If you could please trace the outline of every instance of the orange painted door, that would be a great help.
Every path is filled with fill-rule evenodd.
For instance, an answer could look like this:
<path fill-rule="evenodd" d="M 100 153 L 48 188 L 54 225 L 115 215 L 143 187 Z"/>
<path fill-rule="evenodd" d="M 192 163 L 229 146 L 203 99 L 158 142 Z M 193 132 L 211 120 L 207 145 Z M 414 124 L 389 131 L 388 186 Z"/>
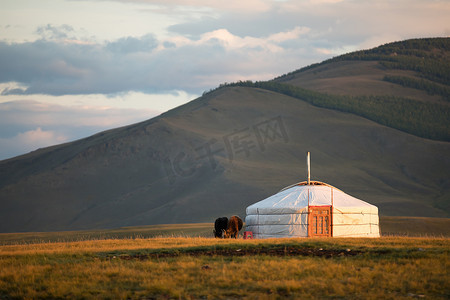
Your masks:
<path fill-rule="evenodd" d="M 331 206 L 310 206 L 309 209 L 308 235 L 310 237 L 318 236 L 319 237 L 331 237 L 332 235 L 331 228 Z"/>

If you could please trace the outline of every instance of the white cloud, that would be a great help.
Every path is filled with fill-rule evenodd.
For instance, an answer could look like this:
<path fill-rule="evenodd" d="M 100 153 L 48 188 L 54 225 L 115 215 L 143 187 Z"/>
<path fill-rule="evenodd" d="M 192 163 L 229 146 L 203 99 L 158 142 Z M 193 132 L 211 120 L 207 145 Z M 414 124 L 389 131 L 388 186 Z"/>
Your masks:
<path fill-rule="evenodd" d="M 303 27 L 297 26 L 292 30 L 278 33 L 270 35 L 267 40 L 278 43 L 286 41 L 300 38 L 303 35 L 308 33 L 311 29 L 307 27 Z"/>
<path fill-rule="evenodd" d="M 44 131 L 39 127 L 34 130 L 28 131 L 23 133 L 19 133 L 15 138 L 20 142 L 27 146 L 40 147 L 45 146 L 49 144 L 53 144 L 60 143 L 67 141 L 67 137 L 63 135 L 58 134 L 53 131 Z"/>
<path fill-rule="evenodd" d="M 286 41 L 298 39 L 302 35 L 308 33 L 311 29 L 304 27 L 300 27 L 298 26 L 290 30 L 273 34 L 266 37 L 260 37 L 260 38 L 248 36 L 242 37 L 232 34 L 226 29 L 221 29 L 206 33 L 201 36 L 200 40 L 196 41 L 191 41 L 194 45 L 201 46 L 213 40 L 217 40 L 227 51 L 238 50 L 243 50 L 247 51 L 253 49 L 259 52 L 261 48 L 270 52 L 280 52 L 284 50 L 279 44 Z"/>
<path fill-rule="evenodd" d="M 0 160 L 8 158 L 19 154 L 23 154 L 37 149 L 43 147 L 51 145 L 58 144 L 68 141 L 68 138 L 62 134 L 54 131 L 44 131 L 39 127 L 32 130 L 21 132 L 14 136 L 10 138 L 0 138 L 0 149 L 2 149 L 0 152 Z"/>
<path fill-rule="evenodd" d="M 222 47 L 223 46 L 226 51 L 236 51 L 244 49 L 250 50 L 255 48 L 257 52 L 261 49 L 269 50 L 271 52 L 277 52 L 282 50 L 279 46 L 264 39 L 251 37 L 247 36 L 242 38 L 238 36 L 231 34 L 228 30 L 224 29 L 221 29 L 203 34 L 201 39 L 193 44 L 199 47 L 207 44 L 212 41 L 218 41 Z"/>

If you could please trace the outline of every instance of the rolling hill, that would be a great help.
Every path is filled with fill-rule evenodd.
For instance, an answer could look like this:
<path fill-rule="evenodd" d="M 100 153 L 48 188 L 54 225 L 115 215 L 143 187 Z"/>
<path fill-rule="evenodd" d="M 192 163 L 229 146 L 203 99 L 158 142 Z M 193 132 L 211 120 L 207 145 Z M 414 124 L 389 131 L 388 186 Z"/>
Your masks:
<path fill-rule="evenodd" d="M 245 216 L 245 207 L 274 193 L 283 187 L 305 179 L 305 153 L 310 150 L 312 159 L 312 179 L 326 182 L 354 196 L 379 206 L 380 215 L 396 216 L 450 217 L 450 157 L 449 128 L 450 112 L 448 75 L 450 38 L 412 40 L 384 45 L 377 48 L 348 54 L 292 72 L 268 82 L 240 82 L 223 85 L 186 104 L 147 121 L 107 131 L 73 142 L 37 150 L 28 154 L 0 162 L 0 232 L 73 230 L 159 224 L 211 222 L 218 216 L 236 214 Z"/>

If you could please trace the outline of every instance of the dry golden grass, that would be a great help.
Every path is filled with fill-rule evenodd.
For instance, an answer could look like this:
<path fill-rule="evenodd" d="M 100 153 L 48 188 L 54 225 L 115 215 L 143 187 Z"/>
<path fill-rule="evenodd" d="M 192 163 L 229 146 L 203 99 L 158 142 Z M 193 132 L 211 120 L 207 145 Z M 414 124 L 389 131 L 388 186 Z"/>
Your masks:
<path fill-rule="evenodd" d="M 443 238 L 405 238 L 355 239 L 309 239 L 221 240 L 209 238 L 162 237 L 146 239 L 120 239 L 11 245 L 0 246 L 0 298 L 34 299 L 39 298 L 181 298 L 185 299 L 196 298 L 226 299 L 231 298 L 300 298 L 305 299 L 328 298 L 357 299 L 398 299 L 416 297 L 424 297 L 436 299 L 447 299 L 450 295 L 449 257 L 450 240 Z M 280 256 L 260 255 L 232 256 L 195 254 L 196 250 L 211 251 L 218 249 L 230 249 L 234 251 L 242 251 L 278 247 L 318 249 L 359 252 L 354 256 L 335 256 L 327 258 L 314 255 L 308 256 Z M 166 257 L 143 256 L 140 260 L 137 254 L 174 253 Z"/>

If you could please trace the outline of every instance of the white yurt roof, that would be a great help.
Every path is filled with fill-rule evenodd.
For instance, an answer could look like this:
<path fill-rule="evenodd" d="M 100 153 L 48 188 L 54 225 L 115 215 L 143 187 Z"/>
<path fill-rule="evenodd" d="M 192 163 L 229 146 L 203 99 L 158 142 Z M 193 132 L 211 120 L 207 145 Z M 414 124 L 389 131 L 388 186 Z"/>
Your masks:
<path fill-rule="evenodd" d="M 265 214 L 271 215 L 292 214 L 296 214 L 308 211 L 308 206 L 320 206 L 333 205 L 333 211 L 344 213 L 359 213 L 378 214 L 378 208 L 375 206 L 349 195 L 334 187 L 325 183 L 315 181 L 311 181 L 309 185 L 305 182 L 298 183 L 287 187 L 277 193 L 246 208 L 246 215 Z"/>

